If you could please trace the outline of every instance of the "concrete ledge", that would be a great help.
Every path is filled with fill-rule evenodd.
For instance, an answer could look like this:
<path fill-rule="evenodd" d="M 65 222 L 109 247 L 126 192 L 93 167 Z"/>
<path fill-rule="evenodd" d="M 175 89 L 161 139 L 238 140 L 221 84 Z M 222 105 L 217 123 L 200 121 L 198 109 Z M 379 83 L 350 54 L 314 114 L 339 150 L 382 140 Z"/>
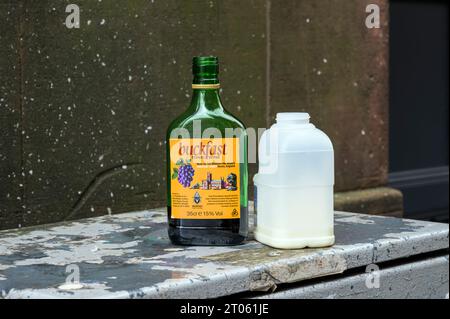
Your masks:
<path fill-rule="evenodd" d="M 349 211 L 373 215 L 379 215 L 399 217 L 403 217 L 403 196 L 400 191 L 392 188 L 384 187 L 378 187 L 380 188 L 375 188 L 338 193 L 335 194 L 335 210 L 340 211 Z"/>
<path fill-rule="evenodd" d="M 373 264 L 381 265 L 385 262 L 404 264 L 410 263 L 407 257 L 423 258 L 430 253 L 437 253 L 448 248 L 448 225 L 396 218 L 339 212 L 335 213 L 335 226 L 336 244 L 332 247 L 319 249 L 283 250 L 273 249 L 254 241 L 252 229 L 249 238 L 243 245 L 231 247 L 187 247 L 173 246 L 168 239 L 166 208 L 156 210 L 98 217 L 71 222 L 0 232 L 0 298 L 213 298 L 241 293 L 273 291 L 284 285 L 322 277 L 337 276 L 344 279 L 347 270 L 357 270 Z M 433 280 L 427 287 L 441 289 L 441 281 Z M 438 262 L 430 272 L 440 272 L 443 264 Z M 78 280 L 70 276 L 75 269 L 79 276 Z M 250 208 L 250 221 L 253 217 L 253 212 Z"/>

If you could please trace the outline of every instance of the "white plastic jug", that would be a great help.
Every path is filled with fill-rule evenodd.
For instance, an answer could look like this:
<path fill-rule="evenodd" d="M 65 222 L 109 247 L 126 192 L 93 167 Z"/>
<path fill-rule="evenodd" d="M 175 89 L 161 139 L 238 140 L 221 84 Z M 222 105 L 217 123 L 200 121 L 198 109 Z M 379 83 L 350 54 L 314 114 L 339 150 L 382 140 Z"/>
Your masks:
<path fill-rule="evenodd" d="M 256 221 L 255 238 L 262 243 L 276 248 L 293 249 L 308 247 L 321 247 L 334 245 L 334 210 L 333 197 L 334 175 L 334 153 L 332 144 L 328 136 L 309 122 L 310 116 L 306 113 L 279 113 L 275 124 L 262 135 L 259 146 L 259 172 L 254 176 L 255 192 L 255 203 Z"/>

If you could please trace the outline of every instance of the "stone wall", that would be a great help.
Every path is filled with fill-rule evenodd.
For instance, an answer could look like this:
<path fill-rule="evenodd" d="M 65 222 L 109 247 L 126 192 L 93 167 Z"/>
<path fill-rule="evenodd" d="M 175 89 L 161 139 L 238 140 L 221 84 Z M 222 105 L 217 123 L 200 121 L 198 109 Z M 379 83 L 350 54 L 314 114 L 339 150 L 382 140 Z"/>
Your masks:
<path fill-rule="evenodd" d="M 312 116 L 312 121 L 332 138 L 336 153 L 336 192 L 342 192 L 372 189 L 386 185 L 388 166 L 388 20 L 387 0 L 320 0 L 286 0 L 282 2 L 270 0 L 194 0 L 66 1 L 56 0 L 24 1 L 0 0 L 0 229 L 17 227 L 155 207 L 165 205 L 165 131 L 170 121 L 183 111 L 190 102 L 191 58 L 195 55 L 219 55 L 221 60 L 222 97 L 226 108 L 252 127 L 269 127 L 279 111 L 308 111 Z M 382 29 L 365 28 L 366 6 L 371 2 L 381 6 Z M 80 29 L 65 28 L 66 6 L 75 2 L 81 9 Z M 394 208 L 376 204 L 370 213 L 390 213 Z M 393 192 L 395 211 L 401 210 L 401 194 Z M 341 200 L 337 208 L 354 207 Z M 253 163 L 250 170 L 253 175 L 257 168 Z M 367 212 L 362 204 L 360 211 Z"/>

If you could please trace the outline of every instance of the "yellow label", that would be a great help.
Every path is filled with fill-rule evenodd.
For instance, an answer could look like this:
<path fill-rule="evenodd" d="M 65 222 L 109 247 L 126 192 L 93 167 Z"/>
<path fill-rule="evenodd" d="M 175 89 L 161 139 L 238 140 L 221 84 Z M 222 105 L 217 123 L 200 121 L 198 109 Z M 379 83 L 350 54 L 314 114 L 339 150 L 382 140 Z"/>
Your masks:
<path fill-rule="evenodd" d="M 235 219 L 240 218 L 240 195 L 239 138 L 214 138 L 212 139 L 170 139 L 171 199 L 171 217 L 175 219 Z"/>

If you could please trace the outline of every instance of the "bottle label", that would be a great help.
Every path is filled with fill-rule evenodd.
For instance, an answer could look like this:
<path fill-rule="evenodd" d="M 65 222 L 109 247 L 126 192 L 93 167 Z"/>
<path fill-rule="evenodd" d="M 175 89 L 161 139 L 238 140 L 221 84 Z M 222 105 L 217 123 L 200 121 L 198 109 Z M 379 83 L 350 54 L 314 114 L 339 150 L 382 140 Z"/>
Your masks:
<path fill-rule="evenodd" d="M 239 154 L 239 138 L 213 138 L 211 139 L 170 139 L 171 203 L 171 217 L 175 219 L 240 219 L 240 177 Z"/>

